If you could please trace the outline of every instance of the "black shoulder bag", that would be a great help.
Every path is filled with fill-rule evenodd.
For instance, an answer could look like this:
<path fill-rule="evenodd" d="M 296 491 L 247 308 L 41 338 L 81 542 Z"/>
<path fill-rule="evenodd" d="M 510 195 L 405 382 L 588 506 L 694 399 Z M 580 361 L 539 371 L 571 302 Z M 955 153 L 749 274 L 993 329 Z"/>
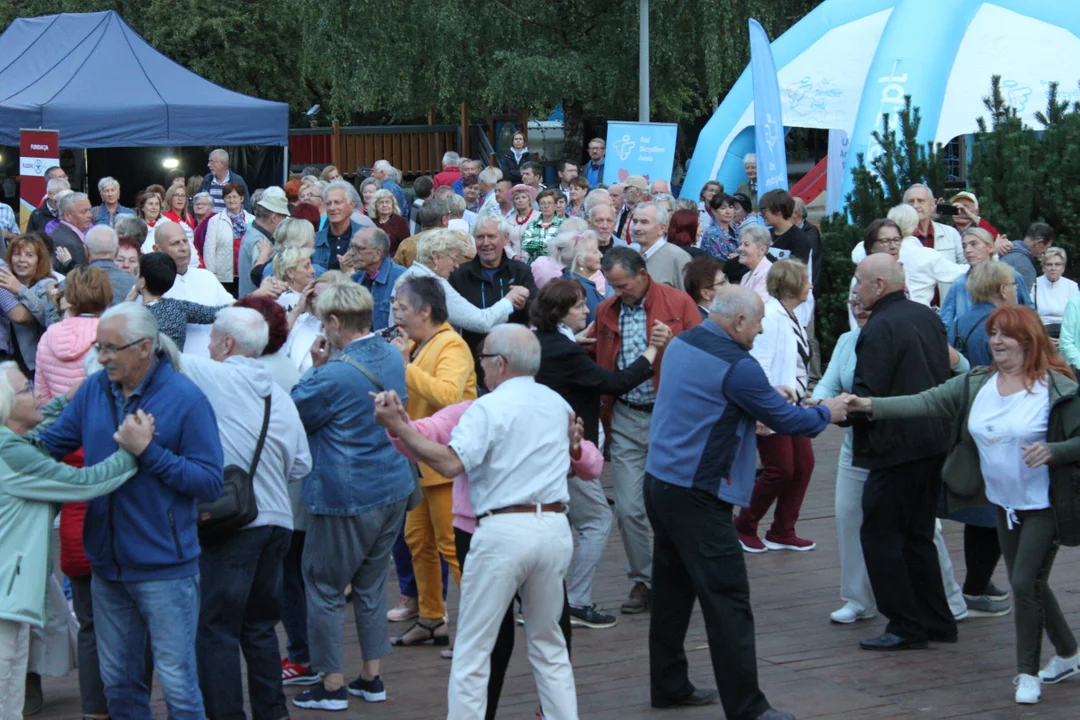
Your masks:
<path fill-rule="evenodd" d="M 406 510 L 410 511 L 416 508 L 423 499 L 422 491 L 420 481 L 421 473 L 417 462 L 409 462 L 414 481 L 414 487 L 408 499 Z M 361 372 L 372 385 L 374 385 L 377 391 L 383 392 L 385 388 L 377 377 L 362 363 L 342 353 L 338 360 L 347 364 Z"/>
<path fill-rule="evenodd" d="M 222 494 L 214 501 L 198 503 L 198 532 L 201 545 L 222 543 L 238 530 L 253 522 L 258 516 L 258 510 L 254 487 L 254 476 L 260 460 L 268 430 L 271 406 L 271 395 L 265 398 L 264 419 L 250 468 L 246 470 L 236 465 L 230 465 L 224 468 Z"/>

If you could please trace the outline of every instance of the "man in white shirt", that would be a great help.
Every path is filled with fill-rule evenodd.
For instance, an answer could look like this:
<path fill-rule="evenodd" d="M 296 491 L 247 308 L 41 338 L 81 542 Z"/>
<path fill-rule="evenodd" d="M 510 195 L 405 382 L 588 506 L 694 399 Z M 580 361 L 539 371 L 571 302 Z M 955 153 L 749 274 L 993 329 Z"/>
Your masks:
<path fill-rule="evenodd" d="M 691 259 L 688 253 L 681 248 L 667 242 L 666 238 L 669 216 L 667 209 L 658 203 L 650 201 L 638 204 L 634 209 L 630 232 L 631 240 L 639 244 L 641 253 L 645 258 L 649 275 L 656 281 L 684 291 L 684 269 Z"/>
<path fill-rule="evenodd" d="M 183 229 L 178 223 L 165 223 L 157 228 L 154 240 L 155 250 L 169 254 L 177 266 L 177 273 L 173 286 L 163 297 L 184 300 L 214 307 L 231 304 L 235 301 L 210 270 L 190 266 L 191 258 L 191 248 Z M 186 340 L 183 352 L 203 357 L 209 357 L 210 325 L 188 324 Z"/>
<path fill-rule="evenodd" d="M 904 194 L 904 203 L 912 206 L 918 213 L 919 223 L 913 234 L 923 246 L 934 249 L 948 260 L 957 264 L 966 264 L 960 235 L 955 228 L 933 221 L 936 214 L 936 200 L 932 191 L 926 184 L 916 183 L 908 188 Z M 952 283 L 938 283 L 938 300 L 943 301 Z"/>
<path fill-rule="evenodd" d="M 563 601 L 563 584 L 572 555 L 572 538 L 564 507 L 568 500 L 569 442 L 567 429 L 574 416 L 571 408 L 558 394 L 533 380 L 540 366 L 540 347 L 535 335 L 522 325 L 499 325 L 486 338 L 480 357 L 489 394 L 480 398 L 464 413 L 447 446 L 427 440 L 401 418 L 392 396 L 376 400 L 376 419 L 401 439 L 414 455 L 446 478 L 468 473 L 471 499 L 479 524 L 472 540 L 463 578 L 457 640 L 448 691 L 449 720 L 479 720 L 485 717 L 490 658 L 502 618 L 515 593 L 520 594 L 529 651 L 545 716 L 565 720 L 578 717 L 575 684 L 565 640 L 558 624 Z"/>
<path fill-rule="evenodd" d="M 182 360 L 184 374 L 205 393 L 215 411 L 226 467 L 234 465 L 249 471 L 258 452 L 252 483 L 258 514 L 254 521 L 220 541 L 204 543 L 199 561 L 201 590 L 196 647 L 200 684 L 209 717 L 235 717 L 243 714 L 244 696 L 240 666 L 240 649 L 245 657 L 254 716 L 287 717 L 275 626 L 281 620 L 282 594 L 282 564 L 292 536 L 293 520 L 288 484 L 302 482 L 313 468 L 306 431 L 289 393 L 277 385 L 258 359 L 268 342 L 269 328 L 261 313 L 250 308 L 230 307 L 219 312 L 211 330 L 210 359 L 186 356 Z M 261 447 L 258 442 L 265 422 L 266 434 Z"/>

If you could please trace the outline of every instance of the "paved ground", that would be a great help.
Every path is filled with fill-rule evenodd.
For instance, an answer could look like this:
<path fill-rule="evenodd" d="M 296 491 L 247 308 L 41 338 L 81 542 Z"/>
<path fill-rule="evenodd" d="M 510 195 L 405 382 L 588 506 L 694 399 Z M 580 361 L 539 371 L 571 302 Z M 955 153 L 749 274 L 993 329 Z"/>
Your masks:
<path fill-rule="evenodd" d="M 1042 704 L 1023 708 L 1013 703 L 1015 650 L 1012 617 L 964 620 L 958 645 L 935 645 L 928 651 L 891 654 L 861 652 L 857 640 L 880 632 L 880 620 L 849 626 L 830 625 L 827 614 L 840 606 L 833 495 L 840 432 L 832 428 L 815 443 L 817 465 L 799 526 L 801 535 L 818 541 L 818 549 L 809 553 L 772 552 L 747 557 L 756 622 L 758 656 L 762 688 L 775 706 L 794 712 L 800 719 L 955 718 L 1080 718 L 1080 680 L 1045 687 Z M 669 711 L 653 711 L 648 704 L 648 615 L 622 616 L 616 629 L 574 632 L 574 663 L 581 717 L 600 720 L 635 720 L 639 718 L 723 718 L 720 706 Z M 404 648 L 386 660 L 383 675 L 390 701 L 372 705 L 353 698 L 349 710 L 336 716 L 418 720 L 445 717 L 448 661 L 441 660 L 435 648 Z M 532 719 L 538 706 L 521 630 L 499 713 L 500 718 Z M 1060 553 L 1050 582 L 1074 628 L 1080 629 L 1080 553 L 1066 548 Z M 617 608 L 629 588 L 624 575 L 624 560 L 617 532 L 613 533 L 597 582 L 595 601 L 603 608 Z M 78 685 L 74 675 L 65 679 L 45 678 L 46 706 L 42 718 L 78 718 Z M 696 613 L 686 641 L 693 680 L 704 687 L 714 685 L 701 615 Z M 959 525 L 946 522 L 946 535 L 958 573 L 964 573 Z M 360 658 L 349 615 L 346 658 L 350 675 L 359 672 Z M 156 717 L 166 717 L 159 690 L 154 693 Z M 293 718 L 312 718 L 328 714 L 293 709 Z M 456 614 L 456 589 L 451 590 L 450 614 Z M 1002 568 L 998 568 L 997 585 L 1008 586 Z M 1044 660 L 1053 654 L 1044 642 Z"/>

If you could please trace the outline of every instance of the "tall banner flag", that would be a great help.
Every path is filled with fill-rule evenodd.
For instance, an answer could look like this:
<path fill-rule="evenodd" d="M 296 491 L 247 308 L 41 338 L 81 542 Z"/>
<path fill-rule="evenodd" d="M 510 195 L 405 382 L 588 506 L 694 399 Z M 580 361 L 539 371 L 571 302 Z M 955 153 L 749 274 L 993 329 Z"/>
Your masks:
<path fill-rule="evenodd" d="M 781 98 L 779 84 L 769 39 L 762 26 L 755 19 L 749 19 L 749 38 L 753 87 L 758 197 L 773 189 L 788 189 L 788 179 L 784 130 L 781 111 Z"/>
<path fill-rule="evenodd" d="M 846 132 L 839 129 L 830 129 L 828 136 L 827 182 L 826 191 L 826 214 L 830 216 L 839 211 L 843 202 L 842 190 L 850 140 Z"/>
<path fill-rule="evenodd" d="M 46 191 L 45 171 L 50 167 L 59 165 L 59 143 L 58 130 L 22 129 L 20 133 L 20 156 L 19 163 L 20 185 L 20 229 L 25 232 L 31 213 L 39 206 Z"/>
<path fill-rule="evenodd" d="M 674 165 L 678 125 L 674 123 L 649 123 L 609 121 L 606 142 L 607 151 L 602 182 L 607 185 L 624 182 L 630 175 L 642 175 L 649 183 L 659 178 L 670 182 Z"/>

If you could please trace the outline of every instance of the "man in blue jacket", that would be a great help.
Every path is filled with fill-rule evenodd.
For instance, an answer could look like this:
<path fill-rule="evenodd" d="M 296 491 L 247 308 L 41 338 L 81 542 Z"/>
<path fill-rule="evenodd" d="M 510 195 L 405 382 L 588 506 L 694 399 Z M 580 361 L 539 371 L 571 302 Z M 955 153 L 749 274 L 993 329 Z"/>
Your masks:
<path fill-rule="evenodd" d="M 353 234 L 349 249 L 350 261 L 356 270 L 351 279 L 371 291 L 374 302 L 371 330 L 377 331 L 386 328 L 392 324 L 391 311 L 391 298 L 395 284 L 406 269 L 389 258 L 390 239 L 386 232 L 378 228 L 364 228 Z"/>
<path fill-rule="evenodd" d="M 84 548 L 93 568 L 92 598 L 101 674 L 110 717 L 150 719 L 149 688 L 144 681 L 145 650 L 148 638 L 170 717 L 199 720 L 205 717 L 196 664 L 195 642 L 199 608 L 199 554 L 196 501 L 213 501 L 222 493 L 223 455 L 215 415 L 205 395 L 177 369 L 176 347 L 158 331 L 157 321 L 144 306 L 124 302 L 104 313 L 98 326 L 95 347 L 104 370 L 88 378 L 58 420 L 39 440 L 51 455 L 61 457 L 83 446 L 87 467 L 103 461 L 116 450 L 112 428 L 127 415 L 141 409 L 155 418 L 155 438 L 138 459 L 138 473 L 117 491 L 88 503 L 85 519 Z"/>
<path fill-rule="evenodd" d="M 760 331 L 764 307 L 759 297 L 748 289 L 733 285 L 715 298 L 707 321 L 676 336 L 666 348 L 654 412 L 646 470 L 646 507 L 654 534 L 652 608 L 649 636 L 652 706 L 704 705 L 715 700 L 718 691 L 695 688 L 688 679 L 684 640 L 695 598 L 701 603 L 720 700 L 728 720 L 794 720 L 794 715 L 771 708 L 758 683 L 753 622 L 746 569 L 732 519 L 734 506 L 748 506 L 755 478 L 756 426 L 757 421 L 784 435 L 817 435 L 831 422 L 841 422 L 847 417 L 843 401 L 837 398 L 810 409 L 789 405 L 768 381 L 760 365 L 748 352 Z"/>

